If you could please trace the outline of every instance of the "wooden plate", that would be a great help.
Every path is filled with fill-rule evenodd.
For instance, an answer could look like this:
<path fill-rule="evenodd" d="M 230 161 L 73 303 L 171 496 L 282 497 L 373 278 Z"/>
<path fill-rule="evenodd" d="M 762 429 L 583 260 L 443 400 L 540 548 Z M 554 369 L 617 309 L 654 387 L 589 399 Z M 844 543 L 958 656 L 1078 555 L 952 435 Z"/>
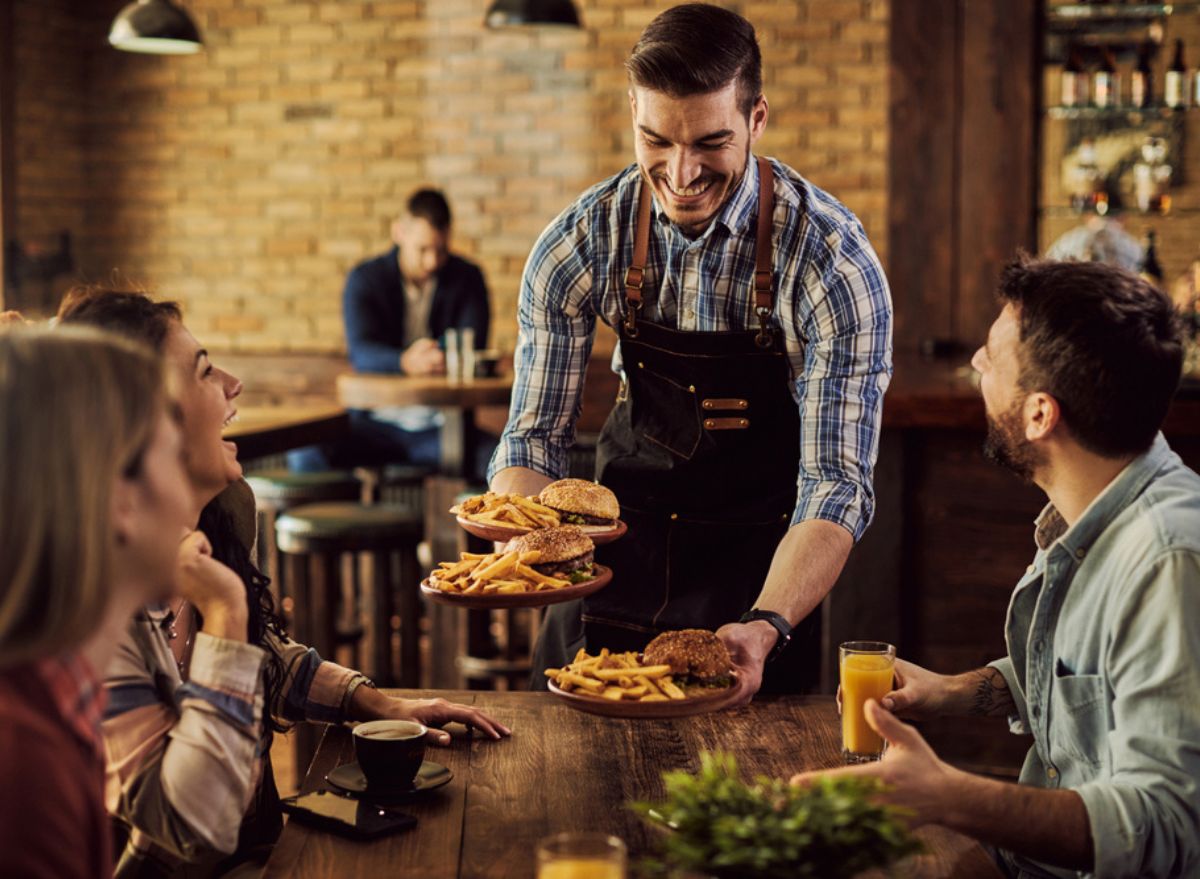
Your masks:
<path fill-rule="evenodd" d="M 460 515 L 455 518 L 461 527 L 469 533 L 486 540 L 503 541 L 529 533 L 532 529 L 483 523 L 468 519 Z M 618 519 L 615 527 L 605 529 L 600 526 L 580 526 L 596 545 L 609 543 L 623 536 L 628 530 L 626 523 Z"/>
<path fill-rule="evenodd" d="M 596 564 L 594 568 L 595 576 L 590 580 L 566 587 L 535 592 L 496 594 L 462 594 L 442 591 L 433 586 L 428 578 L 421 583 L 421 591 L 431 601 L 445 605 L 476 609 L 540 607 L 586 597 L 605 587 L 612 579 L 612 569 Z"/>
<path fill-rule="evenodd" d="M 689 716 L 723 710 L 731 705 L 736 699 L 735 685 L 698 696 L 690 696 L 686 699 L 657 702 L 614 701 L 562 690 L 552 679 L 549 683 L 550 692 L 574 709 L 593 714 L 607 717 L 637 719 L 663 719 Z"/>

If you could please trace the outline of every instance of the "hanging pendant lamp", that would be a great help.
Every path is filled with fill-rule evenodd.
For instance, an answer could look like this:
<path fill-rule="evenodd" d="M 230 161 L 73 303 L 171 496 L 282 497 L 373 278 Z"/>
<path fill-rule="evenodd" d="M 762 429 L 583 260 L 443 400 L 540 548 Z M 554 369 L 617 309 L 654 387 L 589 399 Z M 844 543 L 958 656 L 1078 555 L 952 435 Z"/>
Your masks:
<path fill-rule="evenodd" d="M 572 0 L 494 0 L 485 15 L 485 24 L 491 28 L 531 25 L 553 25 L 573 27 L 582 27 L 578 12 Z"/>
<path fill-rule="evenodd" d="M 123 8 L 113 21 L 108 40 L 113 47 L 125 51 L 154 54 L 194 54 L 202 49 L 202 41 L 197 26 L 185 10 L 170 0 L 136 0 Z"/>

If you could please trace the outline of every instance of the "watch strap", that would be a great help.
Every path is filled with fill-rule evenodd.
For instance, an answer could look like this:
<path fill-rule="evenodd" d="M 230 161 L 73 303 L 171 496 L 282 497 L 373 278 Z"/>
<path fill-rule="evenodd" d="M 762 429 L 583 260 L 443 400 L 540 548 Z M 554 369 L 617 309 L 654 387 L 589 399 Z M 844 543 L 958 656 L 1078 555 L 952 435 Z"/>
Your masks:
<path fill-rule="evenodd" d="M 760 620 L 765 621 L 772 625 L 778 632 L 776 644 L 767 658 L 767 662 L 773 661 L 788 645 L 792 637 L 793 628 L 786 618 L 776 612 L 754 608 L 748 611 L 740 618 L 739 623 L 747 623 Z"/>

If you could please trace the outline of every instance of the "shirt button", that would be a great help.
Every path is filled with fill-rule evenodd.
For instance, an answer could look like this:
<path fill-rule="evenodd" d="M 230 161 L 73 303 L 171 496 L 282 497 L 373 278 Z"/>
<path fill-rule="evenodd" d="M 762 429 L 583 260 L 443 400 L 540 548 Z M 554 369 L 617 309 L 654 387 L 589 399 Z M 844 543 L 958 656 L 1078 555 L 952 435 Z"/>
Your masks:
<path fill-rule="evenodd" d="M 1041 652 L 1044 647 L 1044 642 L 1041 638 L 1034 642 L 1034 648 L 1036 652 Z"/>
<path fill-rule="evenodd" d="M 1078 548 L 1075 552 L 1075 556 L 1079 559 L 1083 559 L 1086 555 L 1086 550 L 1083 548 Z"/>
<path fill-rule="evenodd" d="M 1048 777 L 1053 780 L 1058 777 L 1058 772 L 1054 767 L 1050 767 L 1047 771 Z"/>
<path fill-rule="evenodd" d="M 1039 707 L 1035 706 L 1031 710 L 1031 714 L 1034 718 L 1038 718 L 1040 715 L 1040 711 Z"/>
<path fill-rule="evenodd" d="M 1029 574 L 1033 574 L 1035 570 L 1035 566 L 1031 564 L 1027 568 L 1026 573 Z"/>

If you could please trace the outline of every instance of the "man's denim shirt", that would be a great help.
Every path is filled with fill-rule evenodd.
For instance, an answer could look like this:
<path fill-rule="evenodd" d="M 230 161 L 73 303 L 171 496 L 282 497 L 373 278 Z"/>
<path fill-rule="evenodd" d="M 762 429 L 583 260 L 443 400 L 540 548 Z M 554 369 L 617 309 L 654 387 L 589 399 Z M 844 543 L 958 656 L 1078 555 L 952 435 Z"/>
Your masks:
<path fill-rule="evenodd" d="M 1036 522 L 1037 555 L 1012 594 L 1006 626 L 1008 656 L 994 663 L 1009 684 L 1017 707 L 1009 722 L 1013 733 L 1032 733 L 1034 741 L 1020 775 L 1021 784 L 1076 790 L 1085 803 L 1093 839 L 1096 877 L 1200 877 L 1200 476 L 1182 464 L 1160 433 L 1148 451 L 1129 463 L 1070 529 L 1052 505 L 1045 508 Z M 1002 852 L 1015 876 L 1078 876 Z"/>

